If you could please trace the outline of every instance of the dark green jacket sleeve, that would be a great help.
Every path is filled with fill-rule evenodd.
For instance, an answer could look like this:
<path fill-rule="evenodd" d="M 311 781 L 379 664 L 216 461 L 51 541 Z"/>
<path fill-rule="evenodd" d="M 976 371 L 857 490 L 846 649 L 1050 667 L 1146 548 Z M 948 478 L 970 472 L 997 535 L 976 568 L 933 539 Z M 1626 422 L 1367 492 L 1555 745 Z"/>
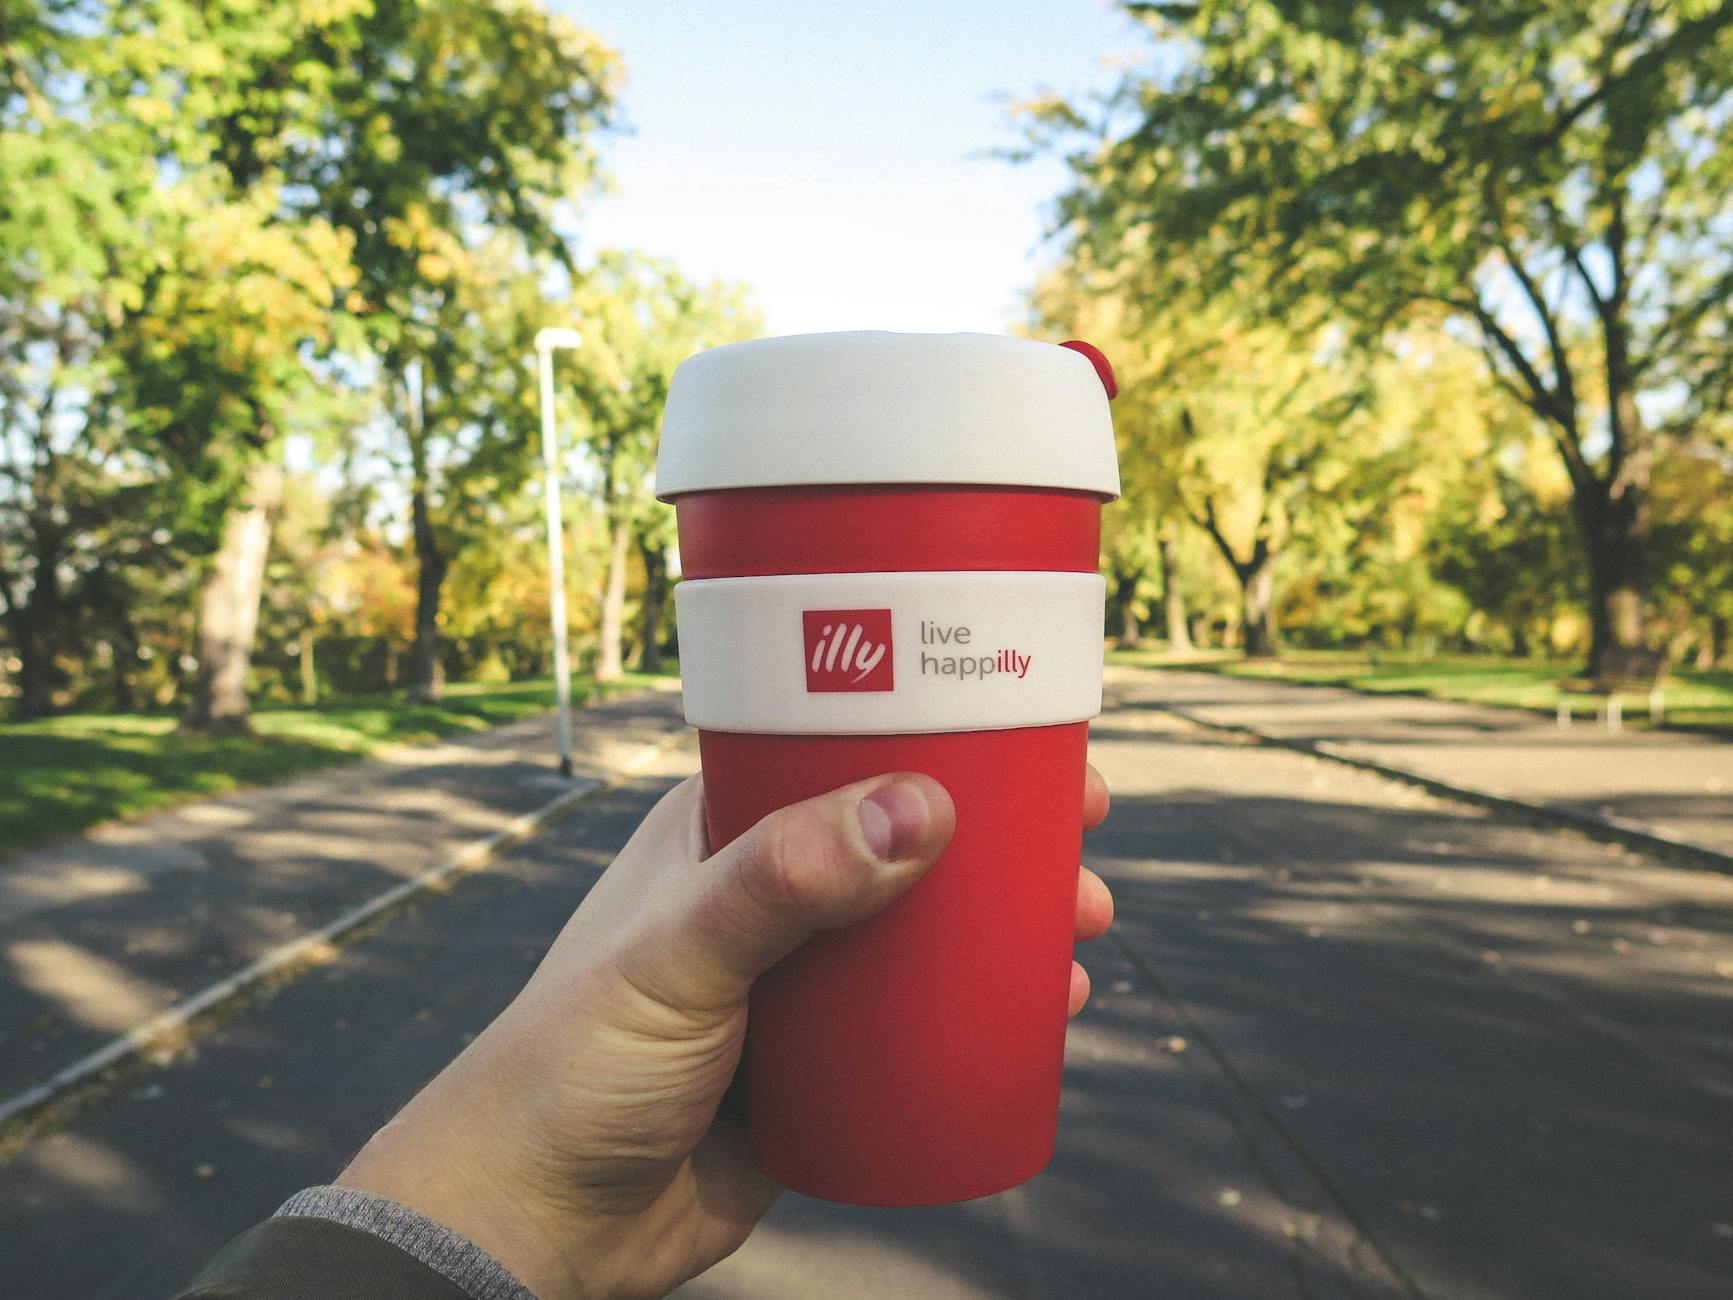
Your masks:
<path fill-rule="evenodd" d="M 402 1249 L 370 1233 L 319 1218 L 277 1217 L 265 1221 L 231 1241 L 175 1300 L 470 1300 L 468 1293 Z"/>

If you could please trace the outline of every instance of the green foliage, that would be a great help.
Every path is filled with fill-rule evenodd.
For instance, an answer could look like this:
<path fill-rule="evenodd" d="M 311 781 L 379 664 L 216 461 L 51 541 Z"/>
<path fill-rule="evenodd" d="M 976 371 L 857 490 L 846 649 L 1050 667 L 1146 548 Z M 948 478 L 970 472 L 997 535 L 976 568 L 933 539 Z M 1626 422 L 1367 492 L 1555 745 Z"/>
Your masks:
<path fill-rule="evenodd" d="M 1706 668 L 1725 660 L 1733 649 L 1733 454 L 1702 441 L 1682 448 L 1659 472 L 1655 483 L 1657 603 L 1672 631 L 1669 647 L 1673 659 Z"/>
<path fill-rule="evenodd" d="M 533 334 L 551 313 L 537 265 L 512 237 L 501 237 L 465 254 L 414 325 L 438 340 L 428 352 L 419 354 L 393 341 L 380 361 L 403 368 L 384 371 L 374 394 L 374 418 L 354 429 L 349 452 L 357 466 L 365 459 L 365 479 L 373 500 L 417 490 L 425 496 L 438 551 L 448 560 L 494 529 L 515 509 L 514 501 L 537 465 L 538 418 L 533 365 Z"/>
<path fill-rule="evenodd" d="M 358 8 L 348 40 L 303 51 L 289 75 L 300 76 L 309 59 L 331 89 L 321 131 L 284 161 L 284 174 L 304 194 L 303 207 L 351 233 L 361 277 L 352 309 L 363 319 L 381 354 L 438 359 L 443 339 L 430 313 L 464 279 L 475 232 L 512 233 L 522 249 L 565 259 L 565 244 L 556 226 L 558 205 L 589 190 L 595 182 L 594 133 L 609 121 L 621 74 L 617 56 L 574 22 L 510 0 L 381 0 Z"/>
<path fill-rule="evenodd" d="M 543 675 L 551 659 L 550 590 L 542 495 L 538 487 L 515 495 L 485 544 L 467 547 L 454 559 L 447 584 L 443 624 L 445 669 L 452 679 L 470 680 L 486 669 L 519 680 Z M 596 505 L 585 497 L 568 494 L 563 504 L 567 575 L 599 574 L 606 560 L 606 523 Z M 568 601 L 568 628 L 580 664 L 597 636 L 597 609 L 591 601 Z"/>
<path fill-rule="evenodd" d="M 1640 600 L 1649 580 L 1650 473 L 1681 441 L 1719 423 L 1733 384 L 1733 261 L 1726 195 L 1733 190 L 1733 4 L 1706 0 L 1650 5 L 1607 0 L 1510 0 L 1445 7 L 1362 0 L 1330 5 L 1268 0 L 1200 0 L 1196 3 L 1130 6 L 1152 34 L 1151 56 L 1097 112 L 1050 100 L 1028 108 L 1038 144 L 1067 146 L 1076 181 L 1059 210 L 1066 237 L 1113 277 L 1119 291 L 1149 300 L 1176 266 L 1206 287 L 1307 325 L 1322 311 L 1351 321 L 1363 342 L 1378 346 L 1393 325 L 1446 319 L 1481 345 L 1489 377 L 1529 410 L 1553 443 L 1570 481 L 1597 646 L 1640 636 Z"/>
<path fill-rule="evenodd" d="M 586 485 L 608 535 L 600 586 L 597 653 L 598 671 L 605 677 L 619 670 L 624 655 L 627 586 L 633 540 L 638 542 L 646 609 L 661 610 L 670 578 L 666 557 L 671 541 L 671 508 L 653 499 L 652 484 L 657 431 L 673 374 L 680 362 L 698 350 L 750 337 L 761 331 L 759 318 L 740 285 L 688 281 L 670 262 L 618 250 L 604 250 L 579 281 L 572 306 L 583 333 L 584 346 L 556 360 L 561 411 L 575 410 Z M 641 651 L 654 660 L 662 633 L 654 628 L 645 631 Z"/>
<path fill-rule="evenodd" d="M 172 191 L 173 205 L 140 271 L 140 304 L 110 336 L 116 381 L 109 399 L 123 415 L 129 440 L 159 449 L 166 466 L 185 490 L 182 518 L 171 525 L 180 536 L 195 527 L 211 544 L 258 458 L 280 455 L 284 434 L 314 430 L 307 417 L 323 414 L 313 397 L 319 378 L 308 357 L 332 346 L 331 305 L 354 278 L 346 235 L 321 221 L 285 222 L 276 219 L 277 196 L 261 186 L 231 201 L 218 189 L 185 180 Z"/>
<path fill-rule="evenodd" d="M 1569 488 L 1541 438 L 1512 438 L 1489 456 L 1468 464 L 1454 491 L 1443 495 L 1426 531 L 1425 556 L 1432 573 L 1466 599 L 1470 608 L 1456 628 L 1441 633 L 1441 641 L 1461 649 L 1481 648 L 1520 656 L 1581 653 L 1587 646 L 1587 625 L 1580 613 L 1586 594 L 1569 506 Z"/>
<path fill-rule="evenodd" d="M 562 410 L 575 411 L 578 433 L 592 466 L 594 494 L 611 518 L 666 514 L 650 498 L 657 435 L 672 373 L 686 357 L 706 348 L 753 337 L 762 331 L 761 320 L 741 285 L 691 282 L 670 262 L 621 250 L 603 250 L 580 278 L 572 300 L 573 314 L 583 333 L 584 347 L 558 356 L 556 363 Z"/>
<path fill-rule="evenodd" d="M 569 253 L 558 223 L 570 200 L 595 186 L 594 136 L 607 122 L 621 74 L 617 57 L 578 25 L 517 0 L 326 0 L 300 5 L 253 0 L 4 0 L 0 20 L 0 274 L 0 611 L 22 709 L 39 713 L 108 686 L 119 702 L 172 695 L 181 683 L 197 576 L 256 467 L 296 437 L 328 454 L 374 410 L 399 426 L 411 477 L 430 504 L 431 535 L 453 552 L 498 520 L 533 463 L 533 389 L 523 363 Z M 348 522 L 367 518 L 365 488 L 342 502 Z M 423 402 L 412 430 L 403 419 L 412 377 Z"/>
<path fill-rule="evenodd" d="M 1224 574 L 1251 587 L 1273 566 L 1280 622 L 1313 643 L 1446 637 L 1466 614 L 1462 596 L 1440 583 L 1421 552 L 1429 521 L 1514 422 L 1509 403 L 1485 391 L 1468 350 L 1446 333 L 1415 327 L 1367 347 L 1348 325 L 1325 321 L 1302 329 L 1248 313 L 1238 295 L 1216 293 L 1181 272 L 1149 280 L 1155 292 L 1132 298 L 1094 263 L 1090 249 L 1079 248 L 1036 291 L 1037 316 L 1045 330 L 1075 333 L 1099 342 L 1113 358 L 1121 387 L 1114 411 L 1124 482 L 1124 501 L 1108 512 L 1103 552 L 1111 581 L 1152 572 L 1156 528 L 1182 520 L 1211 541 Z M 1187 579 L 1202 594 L 1210 589 L 1194 566 Z"/>
<path fill-rule="evenodd" d="M 1170 251 L 1211 247 L 1223 257 L 1202 272 L 1222 282 L 1248 268 L 1286 299 L 1354 299 L 1374 326 L 1415 300 L 1462 305 L 1487 273 L 1575 271 L 1570 254 L 1590 255 L 1609 203 L 1622 192 L 1626 225 L 1642 230 L 1639 259 L 1660 258 L 1671 272 L 1646 286 L 1658 306 L 1725 308 L 1683 291 L 1712 246 L 1729 180 L 1727 96 L 1733 84 L 1732 10 L 1720 3 L 1630 5 L 1604 0 L 1514 0 L 1446 8 L 1398 3 L 1303 4 L 1204 0 L 1196 5 L 1145 7 L 1139 14 L 1165 48 L 1126 78 L 1100 148 L 1077 157 L 1079 185 L 1066 199 L 1065 214 L 1096 249 L 1160 240 Z M 1513 309 L 1522 306 L 1523 289 L 1505 277 Z"/>

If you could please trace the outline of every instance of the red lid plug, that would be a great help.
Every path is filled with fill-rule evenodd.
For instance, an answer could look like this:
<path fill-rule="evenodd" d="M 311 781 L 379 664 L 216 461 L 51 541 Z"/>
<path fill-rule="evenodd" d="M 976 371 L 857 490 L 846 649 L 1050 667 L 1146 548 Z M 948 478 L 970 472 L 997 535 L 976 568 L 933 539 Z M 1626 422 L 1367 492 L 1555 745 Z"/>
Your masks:
<path fill-rule="evenodd" d="M 1118 395 L 1118 387 L 1111 363 L 1101 350 L 1088 342 L 1080 340 L 1069 340 L 1058 345 L 1078 352 L 1089 360 L 1097 373 L 1109 400 L 1113 400 Z"/>

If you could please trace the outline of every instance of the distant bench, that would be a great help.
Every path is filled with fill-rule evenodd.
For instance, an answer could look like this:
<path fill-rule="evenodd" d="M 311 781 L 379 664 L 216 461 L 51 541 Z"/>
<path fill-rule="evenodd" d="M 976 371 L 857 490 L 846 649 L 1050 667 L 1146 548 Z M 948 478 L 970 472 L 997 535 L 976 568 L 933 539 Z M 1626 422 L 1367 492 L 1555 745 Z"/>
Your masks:
<path fill-rule="evenodd" d="M 1602 651 L 1595 674 L 1559 683 L 1560 697 L 1557 708 L 1557 724 L 1563 729 L 1571 724 L 1570 695 L 1595 695 L 1601 700 L 1597 713 L 1611 732 L 1622 728 L 1621 692 L 1642 691 L 1647 692 L 1650 722 L 1657 725 L 1663 720 L 1666 662 L 1663 653 L 1643 648 L 1615 648 Z"/>

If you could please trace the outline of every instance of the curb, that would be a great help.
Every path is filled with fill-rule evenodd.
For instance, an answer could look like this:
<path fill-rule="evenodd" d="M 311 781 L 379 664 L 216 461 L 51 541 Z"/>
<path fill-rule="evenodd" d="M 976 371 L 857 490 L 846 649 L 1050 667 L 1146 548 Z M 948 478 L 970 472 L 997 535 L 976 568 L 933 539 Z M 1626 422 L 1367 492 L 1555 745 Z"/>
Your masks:
<path fill-rule="evenodd" d="M 1598 814 L 1565 806 L 1533 802 L 1462 785 L 1352 753 L 1334 742 L 1276 736 L 1247 725 L 1209 721 L 1181 707 L 1154 701 L 1139 702 L 1205 729 L 1245 736 L 1263 745 L 1287 749 L 1380 775 L 1449 798 L 1522 817 L 1549 827 L 1563 826 L 1597 840 L 1656 856 L 1675 864 L 1733 876 L 1733 852 L 1717 849 L 1644 822 L 1612 814 Z"/>
<path fill-rule="evenodd" d="M 535 809 L 515 817 L 498 830 L 463 847 L 434 866 L 358 904 L 322 926 L 274 948 L 223 979 L 209 985 L 23 1091 L 0 1101 L 0 1127 L 25 1121 L 103 1073 L 145 1054 L 155 1045 L 180 1033 L 196 1020 L 219 1009 L 275 975 L 315 959 L 346 936 L 388 911 L 457 877 L 478 870 L 502 852 L 524 842 L 576 806 L 631 779 L 680 742 L 687 734 L 684 729 L 646 748 L 606 778 L 579 778 L 572 788 Z"/>

